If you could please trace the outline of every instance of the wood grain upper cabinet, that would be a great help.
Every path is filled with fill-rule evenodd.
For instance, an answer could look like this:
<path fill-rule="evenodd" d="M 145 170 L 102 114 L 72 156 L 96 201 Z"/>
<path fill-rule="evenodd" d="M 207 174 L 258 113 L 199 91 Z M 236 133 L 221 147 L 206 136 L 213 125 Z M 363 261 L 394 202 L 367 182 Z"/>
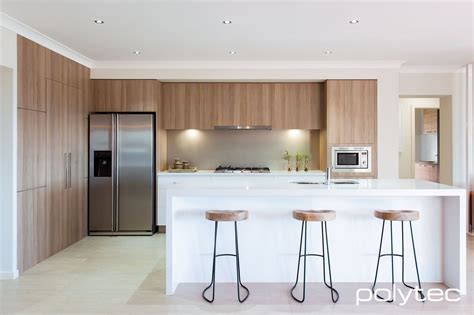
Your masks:
<path fill-rule="evenodd" d="M 273 105 L 272 110 L 272 127 L 275 129 L 319 129 L 322 127 L 321 120 L 321 105 L 323 93 L 322 88 L 322 84 L 318 83 L 279 83 L 273 85 L 273 97 L 270 99 Z"/>
<path fill-rule="evenodd" d="M 215 126 L 271 126 L 273 90 L 273 84 L 259 83 L 223 83 L 214 85 L 215 93 L 216 97 L 214 105 L 215 111 Z"/>
<path fill-rule="evenodd" d="M 426 108 L 424 109 L 423 110 L 423 133 L 426 134 L 433 133 L 437 133 L 438 131 L 438 109 L 432 108 Z"/>
<path fill-rule="evenodd" d="M 241 89 L 241 85 L 234 83 L 218 83 L 213 85 L 214 91 L 214 112 L 214 126 L 236 126 L 241 125 L 243 120 L 244 120 L 242 111 L 241 102 L 242 93 Z"/>
<path fill-rule="evenodd" d="M 143 111 L 156 111 L 159 94 L 157 80 L 92 80 L 92 111 L 101 112 Z"/>
<path fill-rule="evenodd" d="M 17 50 L 18 78 L 18 94 L 17 107 L 27 109 L 42 111 L 46 111 L 46 57 L 47 49 L 21 36 L 18 36 L 17 43 L 18 52 Z"/>
<path fill-rule="evenodd" d="M 166 129 L 186 129 L 190 128 L 197 129 L 212 129 L 214 126 L 214 105 L 221 94 L 219 94 L 219 84 L 209 83 L 162 83 L 163 117 L 163 127 Z"/>
<path fill-rule="evenodd" d="M 216 126 L 271 126 L 275 129 L 287 129 L 291 128 L 304 129 L 319 129 L 321 124 L 320 114 L 322 85 L 318 83 L 286 83 L 282 84 L 276 83 L 163 83 L 163 107 L 164 129 L 184 129 L 188 128 L 205 129 L 212 129 Z"/>
<path fill-rule="evenodd" d="M 376 92 L 376 80 L 328 80 L 326 84 L 327 118 L 327 135 L 329 144 L 371 144 L 376 143 L 376 131 L 377 127 L 376 122 L 377 113 Z"/>

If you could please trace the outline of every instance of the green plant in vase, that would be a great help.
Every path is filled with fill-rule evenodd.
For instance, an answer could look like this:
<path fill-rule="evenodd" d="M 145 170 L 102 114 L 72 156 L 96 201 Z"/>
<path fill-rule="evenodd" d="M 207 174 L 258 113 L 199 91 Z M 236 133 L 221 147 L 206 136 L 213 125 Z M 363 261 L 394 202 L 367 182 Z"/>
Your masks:
<path fill-rule="evenodd" d="M 308 154 L 303 154 L 304 166 L 304 170 L 306 173 L 309 169 L 309 163 L 311 160 L 311 156 Z"/>
<path fill-rule="evenodd" d="M 299 171 L 301 164 L 301 163 L 303 160 L 303 154 L 299 153 L 297 153 L 296 156 L 296 171 Z"/>
<path fill-rule="evenodd" d="M 283 159 L 287 161 L 287 170 L 290 171 L 291 171 L 291 156 L 287 150 L 286 150 L 283 156 Z"/>

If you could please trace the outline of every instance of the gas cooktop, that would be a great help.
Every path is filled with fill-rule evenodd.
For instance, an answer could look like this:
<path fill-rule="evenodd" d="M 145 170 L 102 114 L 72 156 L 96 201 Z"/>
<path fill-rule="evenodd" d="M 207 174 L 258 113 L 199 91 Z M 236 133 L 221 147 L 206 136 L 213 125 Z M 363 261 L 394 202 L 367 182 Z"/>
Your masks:
<path fill-rule="evenodd" d="M 270 169 L 267 167 L 233 167 L 229 165 L 230 166 L 220 166 L 215 169 L 215 173 L 270 173 Z"/>

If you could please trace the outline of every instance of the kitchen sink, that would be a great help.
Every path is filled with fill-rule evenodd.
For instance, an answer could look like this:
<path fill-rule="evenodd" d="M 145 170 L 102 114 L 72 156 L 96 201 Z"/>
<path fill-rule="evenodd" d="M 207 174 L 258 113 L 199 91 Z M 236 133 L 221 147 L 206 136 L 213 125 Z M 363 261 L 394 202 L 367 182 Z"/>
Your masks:
<path fill-rule="evenodd" d="M 334 180 L 336 181 L 331 181 L 331 184 L 359 184 L 359 182 L 354 180 L 339 180 L 341 181 Z"/>
<path fill-rule="evenodd" d="M 359 182 L 354 180 L 335 180 L 331 181 L 331 184 L 342 185 L 350 185 L 359 184 Z M 292 184 L 309 185 L 327 185 L 327 183 L 323 182 L 302 181 L 301 181 L 293 181 Z"/>

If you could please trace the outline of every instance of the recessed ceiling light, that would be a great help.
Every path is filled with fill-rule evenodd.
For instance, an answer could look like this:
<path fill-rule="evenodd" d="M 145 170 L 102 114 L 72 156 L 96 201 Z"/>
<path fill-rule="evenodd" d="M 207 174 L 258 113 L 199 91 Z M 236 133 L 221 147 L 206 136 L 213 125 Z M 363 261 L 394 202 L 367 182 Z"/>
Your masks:
<path fill-rule="evenodd" d="M 232 23 L 232 21 L 230 20 L 223 20 L 222 23 L 227 25 Z"/>
<path fill-rule="evenodd" d="M 237 52 L 233 50 L 229 51 L 230 56 L 231 55 L 233 55 L 237 54 Z"/>
<path fill-rule="evenodd" d="M 329 50 L 328 50 L 324 52 L 326 55 L 329 55 L 333 53 L 333 51 Z"/>
<path fill-rule="evenodd" d="M 133 54 L 138 55 L 142 54 L 141 53 L 141 51 L 133 51 Z"/>
<path fill-rule="evenodd" d="M 99 19 L 97 19 L 93 21 L 95 22 L 93 23 L 100 24 L 104 24 L 104 21 Z"/>
<path fill-rule="evenodd" d="M 358 24 L 360 21 L 357 19 L 353 19 L 348 22 L 351 24 Z"/>

